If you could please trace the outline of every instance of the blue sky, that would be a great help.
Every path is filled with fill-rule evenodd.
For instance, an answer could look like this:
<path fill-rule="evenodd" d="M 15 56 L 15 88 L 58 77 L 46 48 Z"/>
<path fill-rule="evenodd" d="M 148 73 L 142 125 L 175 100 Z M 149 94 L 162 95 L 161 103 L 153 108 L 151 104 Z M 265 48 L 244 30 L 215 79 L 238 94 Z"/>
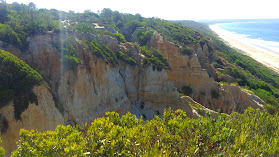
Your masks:
<path fill-rule="evenodd" d="M 45 8 L 49 9 L 54 8 L 58 10 L 62 10 L 67 11 L 72 10 L 76 12 L 82 12 L 88 9 L 92 11 L 97 13 L 98 10 L 102 10 L 104 8 L 109 8 L 113 10 L 118 10 L 118 12 L 135 14 L 138 13 L 145 17 L 156 17 L 168 20 L 187 20 L 210 19 L 238 19 L 261 18 L 279 18 L 278 5 L 278 0 L 170 0 L 166 1 L 162 0 L 140 0 L 136 1 L 128 0 L 62 0 L 6 0 L 7 3 L 15 2 L 29 4 L 27 3 L 32 2 L 36 4 L 38 8 Z"/>

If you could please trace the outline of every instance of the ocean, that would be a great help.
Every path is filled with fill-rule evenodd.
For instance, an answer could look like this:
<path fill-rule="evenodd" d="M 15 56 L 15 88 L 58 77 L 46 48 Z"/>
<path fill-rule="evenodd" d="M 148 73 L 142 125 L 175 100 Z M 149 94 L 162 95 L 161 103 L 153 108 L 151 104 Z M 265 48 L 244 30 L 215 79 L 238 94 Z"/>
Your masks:
<path fill-rule="evenodd" d="M 249 20 L 249 22 L 236 22 L 230 23 L 218 24 L 218 27 L 225 30 L 230 32 L 236 37 L 239 39 L 257 47 L 263 48 L 274 52 L 279 53 L 279 19 L 270 19 L 266 20 Z"/>

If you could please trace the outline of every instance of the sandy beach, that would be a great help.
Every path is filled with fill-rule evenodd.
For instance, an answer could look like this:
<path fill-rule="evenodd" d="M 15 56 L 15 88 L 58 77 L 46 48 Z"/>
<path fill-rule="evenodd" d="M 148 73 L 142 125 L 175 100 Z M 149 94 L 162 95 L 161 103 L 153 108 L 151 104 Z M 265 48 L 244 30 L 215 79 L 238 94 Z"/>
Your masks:
<path fill-rule="evenodd" d="M 211 25 L 209 26 L 211 30 L 212 30 L 229 45 L 232 47 L 237 49 L 241 51 L 238 52 L 244 53 L 244 54 L 249 56 L 266 66 L 273 70 L 279 74 L 279 54 L 270 50 L 264 48 L 260 45 L 252 44 L 250 43 L 253 43 L 251 39 L 251 41 L 247 40 L 247 38 L 243 38 L 233 33 L 222 29 L 218 27 L 218 24 L 214 24 L 216 25 Z"/>

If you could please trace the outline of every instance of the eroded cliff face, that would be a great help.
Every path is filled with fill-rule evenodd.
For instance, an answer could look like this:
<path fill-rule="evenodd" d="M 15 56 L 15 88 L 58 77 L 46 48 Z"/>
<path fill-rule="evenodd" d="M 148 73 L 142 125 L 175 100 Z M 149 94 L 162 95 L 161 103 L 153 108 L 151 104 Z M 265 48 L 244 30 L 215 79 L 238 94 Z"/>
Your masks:
<path fill-rule="evenodd" d="M 130 105 L 131 103 L 125 91 L 125 84 L 123 79 L 119 72 L 119 68 L 114 68 L 102 61 L 92 56 L 87 56 L 89 59 L 88 66 L 80 66 L 74 71 L 70 71 L 64 72 L 61 78 L 60 83 L 58 90 L 58 97 L 61 103 L 63 104 L 65 112 L 65 120 L 73 121 L 80 124 L 87 122 L 91 122 L 94 118 L 102 116 L 109 111 L 115 111 L 121 114 L 123 114 L 130 110 Z"/>
<path fill-rule="evenodd" d="M 243 112 L 246 108 L 250 107 L 255 108 L 262 108 L 263 102 L 259 99 L 253 99 L 257 96 L 248 93 L 244 90 L 237 86 L 229 85 L 222 85 L 215 81 L 213 77 L 208 77 L 210 72 L 212 76 L 216 73 L 210 64 L 210 60 L 218 59 L 216 55 L 213 51 L 208 48 L 207 43 L 202 46 L 198 43 L 189 45 L 190 48 L 192 48 L 193 52 L 191 55 L 184 55 L 180 52 L 180 48 L 174 44 L 164 39 L 159 33 L 155 32 L 151 39 L 149 43 L 150 46 L 155 48 L 162 52 L 162 53 L 168 60 L 172 70 L 167 70 L 168 76 L 168 80 L 174 83 L 174 86 L 181 90 L 183 86 L 189 86 L 193 89 L 193 93 L 190 95 L 193 99 L 201 104 L 206 107 L 213 110 L 221 109 L 224 113 L 230 113 L 234 111 Z"/>
<path fill-rule="evenodd" d="M 227 114 L 233 111 L 242 111 L 248 107 L 262 108 L 262 101 L 257 97 L 248 93 L 237 86 L 221 85 L 214 81 L 215 70 L 210 66 L 210 60 L 216 59 L 216 54 L 205 45 L 196 44 L 188 45 L 195 51 L 190 55 L 184 55 L 180 52 L 180 48 L 174 44 L 166 40 L 159 34 L 155 32 L 148 44 L 157 49 L 166 57 L 170 65 L 170 69 L 164 69 L 161 71 L 154 70 L 151 66 L 145 68 L 140 64 L 144 58 L 140 51 L 130 43 L 119 43 L 116 38 L 109 36 L 104 36 L 104 42 L 114 51 L 121 51 L 133 57 L 137 62 L 138 66 L 130 66 L 121 61 L 118 66 L 113 66 L 100 59 L 84 48 L 82 44 L 78 44 L 75 48 L 83 63 L 75 69 L 67 70 L 61 63 L 61 52 L 55 47 L 55 43 L 64 36 L 53 34 L 39 35 L 29 39 L 30 43 L 30 49 L 26 52 L 22 52 L 11 46 L 5 49 L 14 54 L 23 60 L 42 75 L 51 88 L 52 93 L 46 88 L 42 86 L 34 88 L 34 92 L 38 97 L 39 105 L 30 104 L 27 110 L 23 112 L 21 121 L 16 121 L 13 117 L 13 105 L 11 104 L 0 109 L 0 113 L 4 115 L 8 121 L 8 129 L 6 133 L 2 134 L 3 144 L 8 152 L 15 150 L 15 141 L 19 139 L 18 132 L 20 128 L 31 129 L 37 129 L 38 131 L 53 130 L 58 124 L 81 124 L 86 122 L 90 122 L 97 117 L 104 116 L 105 112 L 114 111 L 123 114 L 129 111 L 136 115 L 145 119 L 152 119 L 156 114 L 162 117 L 164 109 L 171 107 L 173 109 L 183 109 L 189 117 L 197 118 L 201 115 L 190 105 L 195 104 L 203 105 L 203 111 L 209 111 L 211 115 L 216 116 L 216 110 L 220 109 Z M 193 89 L 193 93 L 188 97 L 184 97 L 180 98 L 177 90 L 187 85 Z M 214 98 L 211 93 L 214 90 L 218 91 L 218 97 Z M 59 112 L 55 105 L 59 104 L 62 108 Z"/>

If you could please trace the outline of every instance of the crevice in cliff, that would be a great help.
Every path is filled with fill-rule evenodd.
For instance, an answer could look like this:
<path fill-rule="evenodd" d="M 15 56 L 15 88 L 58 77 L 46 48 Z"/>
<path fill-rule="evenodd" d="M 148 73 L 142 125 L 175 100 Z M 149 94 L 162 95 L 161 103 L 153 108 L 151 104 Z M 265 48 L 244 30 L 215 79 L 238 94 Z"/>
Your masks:
<path fill-rule="evenodd" d="M 53 100 L 55 104 L 55 106 L 62 115 L 64 115 L 65 109 L 64 111 L 64 106 L 63 105 L 58 98 L 59 97 L 56 97 L 54 93 L 50 91 L 51 95 L 52 93 Z"/>
<path fill-rule="evenodd" d="M 118 72 L 122 79 L 124 83 L 125 94 L 127 95 L 128 91 L 127 93 L 126 81 L 125 78 L 122 73 L 120 68 L 118 71 Z"/>
<path fill-rule="evenodd" d="M 1 114 L 0 115 L 0 131 L 2 135 L 6 133 L 8 129 L 9 125 L 7 120 L 5 116 Z"/>
<path fill-rule="evenodd" d="M 137 101 L 140 99 L 140 95 L 143 95 L 142 91 L 143 93 L 142 87 L 141 87 L 143 83 L 142 82 L 144 78 L 143 73 L 144 75 L 143 70 L 145 70 L 141 67 L 140 66 L 137 74 L 137 90 L 138 88 L 137 95 Z"/>
<path fill-rule="evenodd" d="M 82 66 L 86 71 L 86 73 L 88 73 L 93 85 L 93 89 L 95 94 L 97 95 L 97 91 L 95 86 L 96 82 L 95 82 L 93 74 L 91 72 L 90 63 L 91 59 L 91 54 L 87 51 L 86 52 L 83 48 L 83 50 L 79 50 L 81 51 L 80 55 L 83 62 L 84 66 Z M 94 56 L 92 56 L 92 57 L 96 57 Z M 97 62 L 93 63 L 96 64 L 96 63 Z"/>

